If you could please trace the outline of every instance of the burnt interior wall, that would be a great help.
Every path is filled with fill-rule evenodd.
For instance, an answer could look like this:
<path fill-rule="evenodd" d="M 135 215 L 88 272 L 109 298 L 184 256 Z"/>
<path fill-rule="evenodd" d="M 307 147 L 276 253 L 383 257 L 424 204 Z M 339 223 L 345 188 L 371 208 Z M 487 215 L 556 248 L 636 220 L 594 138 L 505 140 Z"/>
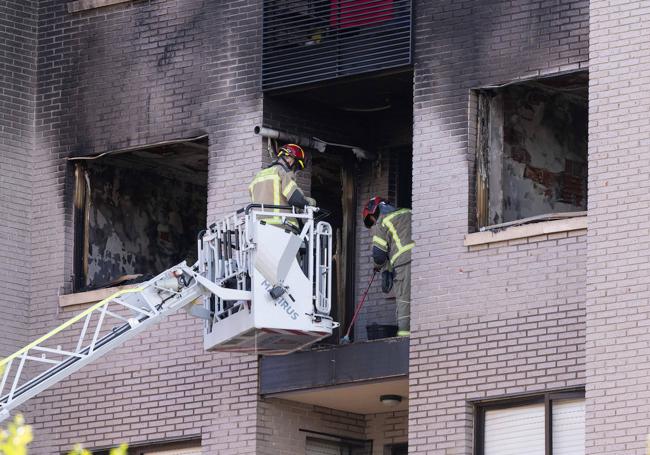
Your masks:
<path fill-rule="evenodd" d="M 343 263 L 339 256 L 344 253 L 343 245 L 350 245 L 349 235 L 350 229 L 344 230 L 343 226 L 352 224 L 357 220 L 351 219 L 355 214 L 344 214 L 343 205 L 348 197 L 353 199 L 355 188 L 348 186 L 345 193 L 342 186 L 345 177 L 343 167 L 346 167 L 348 175 L 356 173 L 357 161 L 349 150 L 335 147 L 328 147 L 325 153 L 307 149 L 308 157 L 307 165 L 304 171 L 298 173 L 297 180 L 300 187 L 309 195 L 316 198 L 318 205 L 331 214 L 324 219 L 333 225 L 333 289 L 332 314 L 337 320 L 346 319 L 345 310 L 340 306 L 345 304 L 345 288 L 345 276 L 350 276 L 350 268 L 355 265 L 349 261 Z M 339 110 L 335 107 L 310 98 L 304 93 L 294 93 L 280 96 L 264 95 L 264 125 L 276 129 L 310 137 L 317 137 L 328 141 L 365 147 L 364 134 L 353 115 Z M 328 344 L 336 344 L 342 335 L 341 329 L 336 329 L 331 337 L 324 341 Z M 270 163 L 270 157 L 265 158 Z"/>
<path fill-rule="evenodd" d="M 487 98 L 487 103 L 478 103 L 490 111 L 486 113 L 479 107 L 479 116 L 488 115 L 488 159 L 487 174 L 489 207 L 488 224 L 497 224 L 548 213 L 583 211 L 587 208 L 587 102 L 586 85 L 574 87 L 550 86 L 532 82 L 523 84 L 515 84 L 499 89 L 484 91 L 480 96 Z"/>
<path fill-rule="evenodd" d="M 358 160 L 347 148 L 329 147 L 323 155 L 315 151 L 305 171 L 298 175 L 299 185 L 311 194 L 313 182 L 341 182 L 340 176 L 335 175 L 339 164 L 331 165 L 335 162 L 351 165 L 355 188 L 346 188 L 342 192 L 337 189 L 330 191 L 324 186 L 316 187 L 318 206 L 326 207 L 339 202 L 323 198 L 324 193 L 335 198 L 339 195 L 353 198 L 349 217 L 342 220 L 325 219 L 333 223 L 343 222 L 334 232 L 335 244 L 347 234 L 354 235 L 354 256 L 346 261 L 345 266 L 353 269 L 346 275 L 354 290 L 345 297 L 347 310 L 336 315 L 340 322 L 350 321 L 354 307 L 367 286 L 372 272 L 370 231 L 361 223 L 360 212 L 371 196 L 377 195 L 410 205 L 411 193 L 412 94 L 412 73 L 407 71 L 398 74 L 378 75 L 372 78 L 346 81 L 333 85 L 324 85 L 301 92 L 267 95 L 264 99 L 264 121 L 266 126 L 300 135 L 313 136 L 332 142 L 357 146 L 376 154 L 377 160 Z M 381 293 L 379 279 L 372 286 L 353 333 L 356 339 L 366 340 L 366 325 L 372 323 L 393 324 L 395 320 L 394 297 Z M 341 334 L 335 334 L 331 342 L 337 342 Z M 346 330 L 348 325 L 342 324 L 341 330 Z M 314 169 L 315 163 L 324 169 Z"/>
<path fill-rule="evenodd" d="M 187 175 L 167 169 L 147 166 L 143 159 L 142 168 L 138 169 L 118 155 L 114 158 L 107 158 L 88 162 L 87 169 L 91 189 L 88 218 L 88 248 L 86 288 L 90 289 L 108 285 L 123 275 L 139 274 L 145 277 L 154 275 L 184 260 L 191 264 L 196 260 L 196 234 L 206 226 L 207 186 L 205 174 Z"/>

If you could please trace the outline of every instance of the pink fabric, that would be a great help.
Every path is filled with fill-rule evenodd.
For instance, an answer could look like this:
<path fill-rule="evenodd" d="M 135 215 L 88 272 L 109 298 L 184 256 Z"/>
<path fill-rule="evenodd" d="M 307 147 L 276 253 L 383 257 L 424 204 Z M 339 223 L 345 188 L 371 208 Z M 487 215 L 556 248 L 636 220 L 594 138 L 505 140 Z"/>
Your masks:
<path fill-rule="evenodd" d="M 393 0 L 331 0 L 330 17 L 330 25 L 337 28 L 344 28 L 364 26 L 380 23 L 388 20 L 393 17 Z"/>

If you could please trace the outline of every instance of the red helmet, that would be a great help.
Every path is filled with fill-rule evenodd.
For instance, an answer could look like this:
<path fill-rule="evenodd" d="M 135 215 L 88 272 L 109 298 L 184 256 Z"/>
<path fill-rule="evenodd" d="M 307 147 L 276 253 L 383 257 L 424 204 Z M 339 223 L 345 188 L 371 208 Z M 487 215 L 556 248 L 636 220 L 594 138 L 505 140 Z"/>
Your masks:
<path fill-rule="evenodd" d="M 385 204 L 388 202 L 382 198 L 378 196 L 374 196 L 376 197 L 371 198 L 366 206 L 363 210 L 362 215 L 365 226 L 368 228 L 372 227 L 375 223 L 369 217 L 372 215 L 376 219 L 378 216 L 378 212 L 380 204 Z"/>
<path fill-rule="evenodd" d="M 299 145 L 293 144 L 285 144 L 279 149 L 278 153 L 278 157 L 286 156 L 290 156 L 294 158 L 294 168 L 296 164 L 300 166 L 300 169 L 304 169 L 305 165 L 306 155 L 304 151 Z"/>

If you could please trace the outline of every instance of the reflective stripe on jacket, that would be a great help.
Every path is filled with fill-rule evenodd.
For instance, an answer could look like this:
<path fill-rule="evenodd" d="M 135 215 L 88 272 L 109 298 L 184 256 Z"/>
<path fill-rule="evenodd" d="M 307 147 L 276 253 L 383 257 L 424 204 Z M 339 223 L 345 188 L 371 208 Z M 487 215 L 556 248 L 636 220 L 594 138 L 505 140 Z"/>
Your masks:
<path fill-rule="evenodd" d="M 252 181 L 249 186 L 249 190 L 252 202 L 257 204 L 280 205 L 289 206 L 288 200 L 295 191 L 301 191 L 295 180 L 294 173 L 285 169 L 281 164 L 275 164 L 258 172 Z M 265 218 L 265 221 L 270 224 L 281 224 L 283 219 L 279 216 Z M 270 209 L 266 210 L 280 213 L 281 209 Z M 295 220 L 286 220 L 292 224 L 296 224 Z"/>
<path fill-rule="evenodd" d="M 415 244 L 411 238 L 411 209 L 399 209 L 389 213 L 381 215 L 373 227 L 372 238 L 373 246 L 387 253 L 391 266 L 396 267 L 408 263 L 411 259 L 410 251 L 414 248 Z"/>

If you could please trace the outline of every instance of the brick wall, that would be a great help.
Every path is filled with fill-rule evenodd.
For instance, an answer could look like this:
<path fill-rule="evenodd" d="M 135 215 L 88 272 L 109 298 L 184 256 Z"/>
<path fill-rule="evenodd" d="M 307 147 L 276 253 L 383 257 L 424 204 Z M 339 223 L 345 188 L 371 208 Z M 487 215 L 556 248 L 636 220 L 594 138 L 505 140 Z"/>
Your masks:
<path fill-rule="evenodd" d="M 463 235 L 469 231 L 470 176 L 473 171 L 473 150 L 469 148 L 468 117 L 470 88 L 587 67 L 588 42 L 588 1 L 462 2 L 444 1 L 440 2 L 417 2 L 415 39 L 413 226 L 416 247 L 413 254 L 413 286 L 410 382 L 409 445 L 411 453 L 471 454 L 473 433 L 471 399 L 584 384 L 584 343 L 586 240 L 585 232 L 536 238 L 472 250 L 463 247 Z"/>
<path fill-rule="evenodd" d="M 587 454 L 645 454 L 650 396 L 647 385 L 648 370 L 647 347 L 650 340 L 648 321 L 650 317 L 648 269 L 650 242 L 648 235 L 648 146 L 650 138 L 647 122 L 650 100 L 647 94 L 647 74 L 650 63 L 649 37 L 646 33 L 650 12 L 647 2 L 596 1 L 590 2 L 590 7 L 589 218 L 587 282 Z"/>
<path fill-rule="evenodd" d="M 37 257 L 32 284 L 32 338 L 77 313 L 82 308 L 59 310 L 56 295 L 70 290 L 72 235 L 70 171 L 64 158 L 71 155 L 90 154 L 208 133 L 209 142 L 208 222 L 247 202 L 246 185 L 262 162 L 262 140 L 252 136 L 253 127 L 262 122 L 259 83 L 261 17 L 256 1 L 203 2 L 198 0 L 131 2 L 69 14 L 65 2 L 50 0 L 40 2 L 39 79 L 36 115 L 35 191 L 33 208 L 33 252 Z M 128 342 L 124 346 L 31 401 L 36 435 L 33 454 L 60 452 L 76 441 L 92 447 L 111 445 L 123 441 L 136 444 L 173 438 L 201 437 L 205 453 L 255 453 L 257 364 L 255 356 L 230 356 L 203 352 L 200 321 L 177 314 L 153 332 Z M 242 150 L 248 151 L 246 160 L 241 159 Z"/>
<path fill-rule="evenodd" d="M 363 440 L 372 440 L 373 450 L 372 455 L 384 455 L 384 445 L 407 442 L 407 412 L 403 411 L 365 415 L 351 413 L 310 405 L 278 399 L 266 399 L 259 402 L 259 422 L 258 455 L 305 454 L 305 441 L 310 432 L 324 433 L 332 436 L 345 437 Z"/>
<path fill-rule="evenodd" d="M 36 1 L 4 1 L 0 6 L 0 19 L 4 32 L 0 40 L 0 71 L 2 75 L 3 89 L 0 93 L 0 108 L 2 115 L 0 126 L 0 215 L 0 261 L 3 265 L 0 272 L 4 290 L 0 306 L 3 315 L 2 329 L 0 335 L 0 357 L 9 354 L 25 342 L 29 297 L 31 260 L 28 249 L 30 238 L 29 228 L 31 216 L 32 179 L 31 175 L 34 119 L 33 112 L 36 75 Z"/>
<path fill-rule="evenodd" d="M 467 125 L 470 88 L 587 67 L 588 1 L 456 2 L 448 1 L 416 3 L 413 202 L 414 206 L 413 323 L 411 346 L 409 441 L 412 453 L 472 453 L 471 399 L 584 384 L 584 349 L 587 237 L 585 232 L 553 235 L 468 250 L 461 243 L 467 230 L 473 157 Z M 70 289 L 72 246 L 70 171 L 64 158 L 208 133 L 210 146 L 208 222 L 247 201 L 246 184 L 263 163 L 263 142 L 252 134 L 253 127 L 279 114 L 262 111 L 259 80 L 261 23 L 259 2 L 251 0 L 212 2 L 186 0 L 131 2 L 69 15 L 63 1 L 39 1 L 38 79 L 34 143 L 30 142 L 29 96 L 15 95 L 9 101 L 22 127 L 0 133 L 0 140 L 12 153 L 0 155 L 27 179 L 34 178 L 31 213 L 16 211 L 0 225 L 2 253 L 10 265 L 9 282 L 18 283 L 17 267 L 22 266 L 20 240 L 31 239 L 32 263 L 30 336 L 36 336 L 75 313 L 58 309 L 56 296 Z M 152 334 L 139 338 L 31 401 L 37 438 L 33 454 L 60 452 L 77 440 L 98 447 L 124 441 L 135 443 L 172 438 L 201 437 L 205 454 L 273 453 L 276 433 L 289 423 L 293 435 L 300 422 L 362 434 L 378 434 L 380 422 L 393 426 L 391 418 L 362 417 L 288 404 L 257 402 L 257 359 L 203 353 L 199 322 L 177 314 Z M 636 332 L 623 289 L 640 298 L 646 290 L 639 277 L 644 240 L 633 238 L 636 246 L 610 250 L 625 228 L 609 220 L 611 190 L 639 199 L 636 167 L 611 161 L 608 132 L 611 124 L 630 132 L 626 156 L 638 160 L 644 137 L 632 119 L 646 105 L 637 99 L 620 118 L 608 113 L 625 91 L 609 96 L 608 62 L 591 84 L 602 107 L 592 113 L 591 125 L 600 140 L 591 169 L 595 231 L 589 232 L 590 258 L 620 256 L 620 265 L 605 279 L 600 271 L 590 270 L 590 301 L 596 312 L 589 329 L 595 339 L 613 320 L 632 351 L 646 340 Z M 602 373 L 598 362 L 609 361 L 607 347 L 593 344 L 594 384 L 588 391 L 588 413 L 619 411 L 594 400 L 609 381 L 619 381 L 625 397 L 644 404 L 630 373 L 617 376 Z M 592 52 L 597 56 L 620 51 L 608 42 L 618 20 L 608 2 L 594 3 L 602 25 Z M 18 320 L 26 299 L 14 283 L 8 298 L 10 313 Z M 602 419 L 589 426 L 591 450 L 605 445 L 596 435 L 609 428 Z M 25 53 L 20 88 L 35 83 L 29 52 Z M 606 186 L 599 166 L 624 173 L 616 185 Z M 35 45 L 33 29 L 18 26 L 22 46 Z M 35 12 L 13 1 L 5 8 L 35 20 Z M 603 299 L 614 281 L 623 283 L 613 300 Z M 358 284 L 362 289 L 369 270 L 358 266 Z M 616 314 L 600 312 L 598 305 L 617 304 Z M 640 448 L 641 434 L 620 441 Z M 644 211 L 643 201 L 633 200 L 629 213 Z M 20 153 L 33 144 L 32 161 Z M 360 202 L 375 187 L 360 190 Z M 295 449 L 296 438 L 283 442 Z M 281 113 L 280 124 L 291 124 Z M 252 151 L 243 161 L 241 151 Z M 630 56 L 638 43 L 629 44 Z M 360 257 L 368 250 L 360 244 Z"/>
<path fill-rule="evenodd" d="M 396 411 L 394 412 L 366 415 L 366 438 L 373 440 L 373 450 L 372 455 L 386 455 L 385 446 L 403 443 L 407 442 L 408 436 L 408 411 Z"/>
<path fill-rule="evenodd" d="M 306 431 L 325 433 L 334 436 L 365 439 L 365 420 L 363 415 L 356 414 L 283 400 L 275 399 L 260 400 L 259 407 L 259 426 L 258 455 L 299 454 L 305 454 Z"/>

